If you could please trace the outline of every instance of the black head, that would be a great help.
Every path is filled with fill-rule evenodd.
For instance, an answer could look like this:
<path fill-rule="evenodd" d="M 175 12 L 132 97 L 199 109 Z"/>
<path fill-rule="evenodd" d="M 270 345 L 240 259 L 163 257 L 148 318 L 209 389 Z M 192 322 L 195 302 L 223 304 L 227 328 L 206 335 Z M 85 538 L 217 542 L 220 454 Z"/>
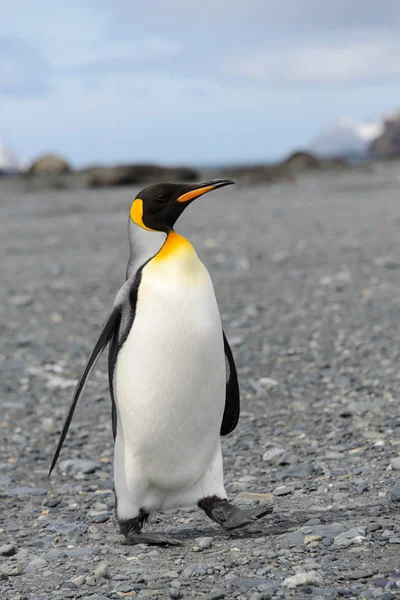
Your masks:
<path fill-rule="evenodd" d="M 157 184 L 146 188 L 139 192 L 132 204 L 130 212 L 130 216 L 133 222 L 147 230 L 160 231 L 168 232 L 172 230 L 175 223 L 186 207 L 196 198 L 208 192 L 230 184 L 234 184 L 233 180 L 225 179 L 216 179 L 194 184 L 178 183 L 169 183 Z"/>

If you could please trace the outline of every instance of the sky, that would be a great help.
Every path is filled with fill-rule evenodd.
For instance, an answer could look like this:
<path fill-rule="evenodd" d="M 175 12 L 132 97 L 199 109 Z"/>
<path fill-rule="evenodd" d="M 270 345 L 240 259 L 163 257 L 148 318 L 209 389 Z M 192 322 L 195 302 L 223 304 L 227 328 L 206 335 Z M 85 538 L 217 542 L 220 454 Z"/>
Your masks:
<path fill-rule="evenodd" d="M 160 162 L 166 164 L 224 164 L 279 159 L 293 150 L 306 146 L 326 127 L 339 118 L 371 119 L 400 107 L 400 0 L 185 0 L 0 0 L 0 140 L 25 162 L 46 151 L 57 151 L 78 167 L 93 164 L 127 162 Z"/>

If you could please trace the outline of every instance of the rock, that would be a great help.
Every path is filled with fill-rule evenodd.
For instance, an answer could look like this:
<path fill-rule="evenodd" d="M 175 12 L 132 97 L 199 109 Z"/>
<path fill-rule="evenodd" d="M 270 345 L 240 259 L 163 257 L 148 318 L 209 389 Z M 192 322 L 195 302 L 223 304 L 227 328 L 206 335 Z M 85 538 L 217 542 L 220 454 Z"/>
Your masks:
<path fill-rule="evenodd" d="M 313 474 L 314 470 L 313 466 L 309 464 L 304 463 L 302 464 L 294 465 L 285 470 L 285 476 L 293 478 L 300 478 L 300 479 L 309 477 Z"/>
<path fill-rule="evenodd" d="M 359 528 L 354 528 L 347 531 L 341 533 L 334 538 L 334 544 L 342 548 L 345 548 L 355 544 L 361 544 L 365 539 L 365 529 Z"/>
<path fill-rule="evenodd" d="M 1 563 L 0 568 L 3 574 L 9 576 L 18 576 L 24 573 L 25 569 L 25 565 L 21 563 L 17 564 L 11 562 L 11 563 L 2 564 Z"/>
<path fill-rule="evenodd" d="M 295 532 L 291 533 L 285 534 L 278 538 L 281 547 L 284 548 L 289 548 L 289 549 L 294 547 L 303 545 L 305 541 L 304 534 L 300 532 Z"/>
<path fill-rule="evenodd" d="M 279 486 L 273 491 L 273 495 L 276 496 L 282 496 L 287 495 L 293 493 L 293 488 L 292 488 L 288 486 Z"/>
<path fill-rule="evenodd" d="M 232 579 L 231 584 L 235 587 L 245 590 L 255 587 L 256 588 L 261 585 L 266 584 L 269 582 L 265 579 L 259 578 L 234 578 L 236 579 Z"/>
<path fill-rule="evenodd" d="M 48 564 L 48 562 L 42 557 L 35 557 L 28 565 L 37 568 L 43 568 L 47 566 Z"/>
<path fill-rule="evenodd" d="M 0 547 L 0 556 L 10 557 L 14 555 L 16 553 L 16 549 L 15 545 L 11 544 L 7 544 Z"/>
<path fill-rule="evenodd" d="M 198 172 L 194 169 L 187 167 L 165 167 L 154 165 L 125 165 L 106 167 L 96 167 L 85 170 L 87 177 L 87 187 L 106 187 L 135 185 L 145 183 L 150 183 L 154 184 L 166 181 L 171 182 L 181 181 L 192 182 L 199 178 Z"/>
<path fill-rule="evenodd" d="M 204 600 L 222 600 L 225 598 L 226 594 L 224 591 L 220 590 L 215 590 L 204 596 L 203 597 Z"/>
<path fill-rule="evenodd" d="M 107 579 L 110 577 L 108 564 L 104 562 L 103 562 L 98 565 L 94 571 L 94 575 L 97 579 L 101 577 Z"/>
<path fill-rule="evenodd" d="M 71 170 L 69 163 L 61 156 L 57 154 L 45 154 L 40 157 L 34 161 L 32 163 L 26 172 L 27 175 L 61 175 L 70 172 Z"/>
<path fill-rule="evenodd" d="M 400 502 L 400 484 L 396 485 L 395 485 L 390 488 L 389 493 L 390 500 L 393 502 Z"/>
<path fill-rule="evenodd" d="M 400 112 L 387 117 L 384 121 L 383 126 L 383 130 L 379 136 L 372 141 L 369 147 L 369 152 L 375 156 L 386 157 L 395 156 L 400 154 Z"/>
<path fill-rule="evenodd" d="M 316 585 L 322 583 L 322 578 L 320 574 L 316 571 L 305 572 L 297 573 L 296 575 L 288 577 L 282 582 L 282 586 L 293 589 L 299 586 L 306 585 Z"/>
<path fill-rule="evenodd" d="M 8 490 L 8 495 L 13 496 L 37 496 L 46 495 L 48 492 L 48 490 L 44 488 L 29 487 L 25 486 L 20 486 L 22 487 L 10 488 Z"/>
<path fill-rule="evenodd" d="M 91 518 L 94 523 L 103 523 L 107 521 L 110 517 L 109 513 L 103 511 L 97 512 L 93 512 L 89 513 Z"/>
<path fill-rule="evenodd" d="M 211 547 L 211 546 L 213 542 L 213 538 L 211 537 L 202 537 L 196 539 L 196 543 L 199 548 L 203 550 L 208 548 Z"/>
<path fill-rule="evenodd" d="M 306 545 L 320 542 L 322 539 L 322 537 L 317 535 L 306 535 L 304 538 L 304 542 Z"/>
<path fill-rule="evenodd" d="M 246 492 L 240 492 L 237 496 L 238 499 L 250 500 L 260 502 L 260 503 L 273 501 L 273 495 L 269 493 Z"/>
<path fill-rule="evenodd" d="M 197 576 L 200 575 L 205 575 L 207 572 L 207 568 L 205 565 L 199 564 L 194 564 L 185 568 L 182 574 L 184 578 Z"/>
<path fill-rule="evenodd" d="M 74 475 L 80 473 L 88 474 L 93 473 L 97 470 L 101 468 L 101 464 L 90 460 L 78 459 L 67 459 L 59 463 L 59 470 L 63 473 L 70 475 Z"/>
<path fill-rule="evenodd" d="M 376 570 L 375 570 L 367 568 L 363 569 L 355 569 L 352 571 L 347 572 L 349 573 L 344 573 L 345 577 L 352 580 L 356 580 L 373 577 L 372 576 L 376 573 Z"/>
<path fill-rule="evenodd" d="M 313 169 L 317 169 L 321 168 L 321 160 L 314 155 L 308 152 L 300 151 L 296 151 L 290 155 L 280 164 L 280 168 L 286 172 L 292 174 L 298 173 L 302 171 Z"/>
<path fill-rule="evenodd" d="M 398 456 L 393 458 L 392 458 L 390 462 L 391 465 L 394 470 L 400 470 L 400 456 Z"/>
<path fill-rule="evenodd" d="M 169 597 L 174 600 L 176 599 L 180 599 L 181 597 L 181 595 L 180 590 L 174 587 L 173 587 L 169 589 Z"/>
<path fill-rule="evenodd" d="M 18 308 L 21 308 L 26 307 L 32 305 L 34 299 L 30 296 L 25 294 L 17 294 L 19 295 L 9 296 L 8 300 L 10 304 Z"/>
<path fill-rule="evenodd" d="M 79 576 L 73 579 L 72 578 L 72 583 L 74 583 L 76 587 L 81 587 L 86 581 L 86 576 L 82 575 L 79 575 Z"/>
<path fill-rule="evenodd" d="M 262 457 L 264 461 L 269 462 L 274 462 L 274 458 L 275 459 L 286 452 L 285 451 L 284 449 L 280 447 L 273 447 L 265 452 Z"/>

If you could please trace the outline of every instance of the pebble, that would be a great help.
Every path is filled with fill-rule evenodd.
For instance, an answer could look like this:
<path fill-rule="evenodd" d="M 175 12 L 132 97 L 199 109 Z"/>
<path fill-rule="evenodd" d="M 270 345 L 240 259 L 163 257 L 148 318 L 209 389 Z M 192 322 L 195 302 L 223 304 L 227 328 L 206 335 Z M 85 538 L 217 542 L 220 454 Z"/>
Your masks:
<path fill-rule="evenodd" d="M 334 537 L 334 544 L 339 547 L 346 548 L 352 545 L 357 544 L 361 544 L 365 539 L 365 529 L 359 528 L 355 528 L 345 531 Z"/>
<path fill-rule="evenodd" d="M 94 575 L 97 579 L 101 577 L 107 579 L 109 578 L 109 567 L 107 563 L 103 562 L 98 565 L 94 571 Z"/>
<path fill-rule="evenodd" d="M 34 487 L 20 486 L 22 487 L 9 488 L 7 493 L 11 496 L 40 496 L 48 494 L 48 490 L 44 488 Z"/>
<path fill-rule="evenodd" d="M 110 517 L 109 513 L 107 512 L 92 512 L 88 514 L 91 518 L 93 522 L 98 523 L 103 523 L 107 521 Z"/>
<path fill-rule="evenodd" d="M 390 500 L 393 502 L 400 502 L 400 484 L 398 485 L 396 485 L 390 488 L 389 493 Z"/>
<path fill-rule="evenodd" d="M 211 537 L 202 537 L 196 539 L 196 545 L 202 550 L 206 549 L 212 546 L 213 542 L 213 538 Z"/>
<path fill-rule="evenodd" d="M 393 458 L 392 458 L 390 463 L 392 468 L 395 470 L 400 470 L 400 456 L 398 456 Z"/>
<path fill-rule="evenodd" d="M 285 453 L 284 449 L 280 447 L 273 447 L 265 452 L 262 457 L 264 461 L 269 462 L 273 462 L 276 458 Z"/>
<path fill-rule="evenodd" d="M 176 599 L 180 599 L 181 597 L 181 595 L 180 590 L 174 587 L 171 587 L 169 590 L 169 597 L 174 600 Z"/>
<path fill-rule="evenodd" d="M 225 598 L 226 594 L 224 591 L 220 590 L 215 590 L 204 596 L 203 597 L 204 600 L 222 600 Z"/>
<path fill-rule="evenodd" d="M 288 577 L 282 582 L 282 586 L 292 589 L 304 585 L 316 585 L 322 583 L 322 576 L 316 571 L 311 571 L 307 572 L 300 572 L 295 575 Z"/>
<path fill-rule="evenodd" d="M 15 545 L 11 544 L 7 544 L 0 547 L 0 556 L 10 557 L 14 555 L 16 553 L 16 549 Z"/>
<path fill-rule="evenodd" d="M 293 493 L 293 488 L 292 488 L 288 486 L 279 486 L 273 490 L 273 495 L 276 496 L 281 496 L 288 495 Z"/>
<path fill-rule="evenodd" d="M 76 587 L 81 587 L 86 581 L 86 576 L 82 575 L 79 575 L 79 576 L 73 579 L 72 580 Z"/>
<path fill-rule="evenodd" d="M 60 462 L 58 466 L 60 472 L 64 473 L 68 475 L 73 475 L 81 473 L 86 474 L 94 473 L 96 470 L 101 468 L 101 464 L 90 460 L 76 459 L 68 459 Z"/>

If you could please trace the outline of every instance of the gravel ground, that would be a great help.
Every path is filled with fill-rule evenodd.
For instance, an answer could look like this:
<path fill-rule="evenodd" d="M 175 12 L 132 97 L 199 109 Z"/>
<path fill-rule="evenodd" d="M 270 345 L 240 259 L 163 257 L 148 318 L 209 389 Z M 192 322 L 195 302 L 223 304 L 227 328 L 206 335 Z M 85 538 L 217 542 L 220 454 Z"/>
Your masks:
<path fill-rule="evenodd" d="M 396 598 L 400 592 L 400 410 L 398 401 L 400 342 L 400 224 L 399 181 L 394 165 L 375 173 L 317 176 L 269 187 L 229 187 L 196 201 L 182 217 L 179 230 L 191 239 L 213 276 L 224 325 L 237 361 L 242 392 L 242 416 L 237 430 L 223 441 L 227 491 L 238 505 L 272 500 L 275 513 L 239 533 L 226 534 L 197 509 L 154 515 L 150 526 L 182 540 L 182 548 L 125 547 L 113 512 L 111 421 L 105 357 L 100 360 L 83 397 L 55 473 L 48 479 L 47 472 L 74 386 L 124 276 L 127 257 L 127 214 L 136 189 L 20 194 L 0 182 L 2 275 L 1 332 L 2 389 L 0 423 L 0 597 L 8 600 L 152 598 L 261 599 L 276 598 Z"/>

